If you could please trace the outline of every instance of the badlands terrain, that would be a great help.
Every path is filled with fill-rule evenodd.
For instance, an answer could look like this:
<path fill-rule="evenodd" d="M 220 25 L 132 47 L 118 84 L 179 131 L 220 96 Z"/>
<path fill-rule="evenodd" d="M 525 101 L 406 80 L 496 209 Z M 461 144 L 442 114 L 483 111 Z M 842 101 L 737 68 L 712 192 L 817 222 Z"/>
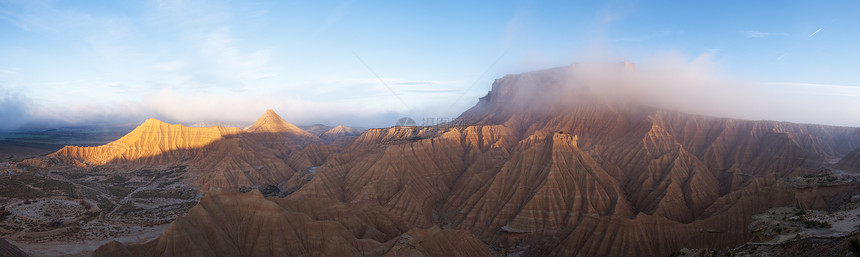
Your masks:
<path fill-rule="evenodd" d="M 39 256 L 565 256 L 799 255 L 858 256 L 857 230 L 860 201 L 860 128 L 708 117 L 652 107 L 623 96 L 607 96 L 579 75 L 580 65 L 500 77 L 486 96 L 460 116 L 467 125 L 455 126 L 373 128 L 362 132 L 345 126 L 299 128 L 268 109 L 250 128 L 188 127 L 149 119 L 116 141 L 97 146 L 71 146 L 3 168 L 0 195 L 2 210 L 0 253 Z"/>

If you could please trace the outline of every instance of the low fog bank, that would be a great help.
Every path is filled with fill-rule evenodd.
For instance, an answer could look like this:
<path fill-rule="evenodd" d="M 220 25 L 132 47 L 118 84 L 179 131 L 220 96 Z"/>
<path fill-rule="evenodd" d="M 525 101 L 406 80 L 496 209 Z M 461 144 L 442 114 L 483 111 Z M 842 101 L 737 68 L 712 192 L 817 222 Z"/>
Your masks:
<path fill-rule="evenodd" d="M 722 75 L 722 68 L 707 53 L 691 59 L 677 53 L 664 53 L 653 56 L 635 64 L 607 60 L 578 64 L 574 64 L 566 79 L 567 87 L 579 88 L 585 85 L 594 93 L 602 98 L 617 101 L 635 100 L 650 106 L 689 113 L 720 117 L 757 120 L 770 120 L 843 126 L 860 127 L 860 87 L 804 83 L 785 83 L 761 82 Z M 576 94 L 577 90 L 568 89 L 566 94 Z"/>
<path fill-rule="evenodd" d="M 860 127 L 860 87 L 803 83 L 767 83 L 722 75 L 722 67 L 707 54 L 691 58 L 676 53 L 663 53 L 632 63 L 625 63 L 615 60 L 592 60 L 576 65 L 561 77 L 565 94 L 581 94 L 583 85 L 599 97 L 621 101 L 635 100 L 651 106 L 695 114 L 742 119 L 787 121 L 791 122 Z M 392 96 L 390 101 L 375 101 L 371 104 L 357 104 L 353 102 L 316 102 L 290 96 L 290 91 L 273 94 L 241 95 L 214 93 L 184 93 L 163 89 L 141 97 L 140 102 L 130 102 L 105 106 L 82 104 L 71 106 L 48 106 L 37 103 L 23 95 L 0 89 L 0 130 L 33 127 L 45 128 L 80 125 L 93 126 L 129 125 L 140 124 L 146 119 L 152 117 L 171 123 L 180 123 L 186 125 L 232 125 L 251 124 L 267 109 L 272 108 L 287 121 L 299 125 L 315 124 L 344 125 L 355 127 L 389 127 L 402 117 L 411 117 L 420 125 L 425 117 L 454 118 L 463 110 L 451 110 L 450 117 L 438 117 L 440 106 L 412 106 L 407 110 Z M 542 99 L 548 97 L 559 98 L 547 92 L 536 92 L 528 87 L 517 87 L 519 98 L 524 99 L 520 105 L 548 105 Z M 516 83 L 530 84 L 551 82 L 557 78 L 525 77 Z"/>
<path fill-rule="evenodd" d="M 109 106 L 86 104 L 80 104 L 72 106 L 50 106 L 37 103 L 25 96 L 7 91 L 0 91 L 0 130 L 43 129 L 76 126 L 103 127 L 135 126 L 152 117 L 170 123 L 191 126 L 212 126 L 217 125 L 243 128 L 252 124 L 268 109 L 273 109 L 288 122 L 298 125 L 317 124 L 324 124 L 332 126 L 343 125 L 354 127 L 386 127 L 395 125 L 396 121 L 402 117 L 412 117 L 416 119 L 424 112 L 419 108 L 405 112 L 376 107 L 362 106 L 347 106 L 343 104 L 318 103 L 280 95 L 257 95 L 240 97 L 227 94 L 207 93 L 183 94 L 170 90 L 161 90 L 142 97 L 142 101 L 117 104 Z"/>
<path fill-rule="evenodd" d="M 32 101 L 24 96 L 0 88 L 0 130 L 4 130 L 15 129 L 19 127 L 29 119 L 29 110 L 32 105 Z"/>

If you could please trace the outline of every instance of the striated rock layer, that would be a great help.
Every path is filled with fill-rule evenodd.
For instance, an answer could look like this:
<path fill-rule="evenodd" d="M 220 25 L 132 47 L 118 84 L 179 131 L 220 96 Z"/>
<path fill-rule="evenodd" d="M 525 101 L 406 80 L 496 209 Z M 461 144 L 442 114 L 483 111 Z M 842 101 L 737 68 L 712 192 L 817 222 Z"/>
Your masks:
<path fill-rule="evenodd" d="M 257 191 L 245 194 L 227 193 L 213 193 L 206 196 L 185 216 L 177 220 L 158 238 L 145 244 L 129 245 L 114 242 L 104 245 L 95 251 L 93 256 L 302 256 L 374 256 L 391 255 L 394 250 L 393 256 L 493 256 L 489 249 L 467 231 L 434 229 L 428 230 L 406 230 L 411 226 L 374 203 L 343 204 L 338 202 L 312 199 L 298 200 L 288 200 L 273 198 L 264 198 Z M 404 242 L 393 242 L 402 238 L 412 239 Z"/>
<path fill-rule="evenodd" d="M 857 148 L 847 154 L 841 159 L 836 163 L 835 167 L 841 169 L 852 171 L 860 171 L 860 148 Z"/>
<path fill-rule="evenodd" d="M 835 168 L 852 169 L 860 146 L 860 129 L 770 121 L 753 121 L 699 116 L 640 105 L 633 96 L 613 94 L 606 84 L 581 78 L 582 65 L 507 76 L 495 81 L 491 92 L 460 117 L 470 125 L 445 127 L 401 127 L 370 129 L 352 139 L 338 143 L 309 136 L 269 112 L 247 131 L 225 131 L 220 138 L 195 150 L 176 150 L 150 157 L 118 159 L 124 163 L 139 160 L 182 160 L 198 168 L 199 183 L 208 190 L 279 181 L 287 191 L 285 199 L 267 199 L 257 196 L 210 193 L 190 214 L 174 223 L 158 240 L 142 245 L 109 244 L 100 249 L 104 253 L 124 253 L 164 256 L 228 253 L 234 255 L 399 255 L 449 255 L 456 252 L 471 256 L 484 256 L 491 247 L 495 253 L 528 256 L 662 256 L 682 248 L 721 248 L 739 245 L 752 238 L 747 229 L 751 216 L 780 205 L 824 209 L 829 199 L 857 189 L 857 183 L 799 186 L 790 179 Z M 95 151 L 99 154 L 73 155 L 87 163 L 89 156 L 116 156 Z M 620 65 L 618 72 L 629 72 L 629 65 Z M 320 238 L 331 238 L 331 243 L 320 244 Z M 479 239 L 485 248 L 475 245 Z"/>
<path fill-rule="evenodd" d="M 362 133 L 359 130 L 349 127 L 341 125 L 338 126 L 320 134 L 319 137 L 323 140 L 329 143 L 333 143 L 336 142 L 341 144 L 345 144 L 350 142 Z"/>
<path fill-rule="evenodd" d="M 25 164 L 43 167 L 55 165 L 73 165 L 82 167 L 105 165 L 122 165 L 123 169 L 139 166 L 143 167 L 187 165 L 190 172 L 184 175 L 189 183 L 200 186 L 202 191 L 221 190 L 234 191 L 241 187 L 257 185 L 278 185 L 295 178 L 297 171 L 307 167 L 321 165 L 328 155 L 338 150 L 336 147 L 326 145 L 317 137 L 285 121 L 272 110 L 268 110 L 253 125 L 246 129 L 218 127 L 205 127 L 201 128 L 170 124 L 153 119 L 149 119 L 124 137 L 105 145 L 92 147 L 68 146 L 44 158 L 25 160 Z"/>
<path fill-rule="evenodd" d="M 9 257 L 25 257 L 29 256 L 16 246 L 3 239 L 0 239 L 0 256 Z"/>
<path fill-rule="evenodd" d="M 578 83 L 573 67 L 508 76 L 496 81 L 491 92 L 460 117 L 473 125 L 447 128 L 404 127 L 366 130 L 343 152 L 333 155 L 318 170 L 315 178 L 288 197 L 292 199 L 313 198 L 332 199 L 345 202 L 374 201 L 419 227 L 439 226 L 470 230 L 489 245 L 501 245 L 500 252 L 521 252 L 527 255 L 571 256 L 659 256 L 684 247 L 726 247 L 743 243 L 751 237 L 746 229 L 750 216 L 775 206 L 794 205 L 812 208 L 825 208 L 825 199 L 853 189 L 857 184 L 829 187 L 795 188 L 785 178 L 818 172 L 860 145 L 860 129 L 769 121 L 753 121 L 708 117 L 657 109 L 600 95 L 588 83 Z"/>

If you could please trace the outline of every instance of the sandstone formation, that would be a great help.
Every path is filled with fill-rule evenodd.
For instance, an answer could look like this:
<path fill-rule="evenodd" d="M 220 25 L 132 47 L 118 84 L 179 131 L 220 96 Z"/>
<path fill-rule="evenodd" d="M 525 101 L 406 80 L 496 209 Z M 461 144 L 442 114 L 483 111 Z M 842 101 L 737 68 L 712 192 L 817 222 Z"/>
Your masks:
<path fill-rule="evenodd" d="M 836 168 L 845 170 L 854 171 L 860 171 L 860 148 L 857 148 L 845 155 L 835 166 Z"/>
<path fill-rule="evenodd" d="M 349 142 L 356 137 L 362 133 L 359 130 L 349 127 L 341 125 L 338 126 L 320 134 L 319 137 L 327 142 L 332 143 L 336 141 L 340 141 L 344 143 L 348 143 Z"/>
<path fill-rule="evenodd" d="M 315 135 L 319 135 L 323 133 L 332 129 L 332 127 L 322 124 L 312 124 L 314 125 L 304 126 L 299 126 L 299 127 L 308 132 Z"/>
<path fill-rule="evenodd" d="M 821 188 L 794 188 L 784 178 L 816 172 L 860 144 L 859 129 L 768 121 L 752 121 L 707 117 L 662 110 L 596 95 L 588 86 L 569 80 L 569 67 L 505 77 L 495 82 L 491 92 L 462 116 L 470 126 L 445 128 L 401 127 L 367 130 L 342 153 L 333 155 L 318 171 L 318 176 L 287 198 L 323 198 L 347 202 L 374 201 L 419 227 L 437 225 L 471 231 L 489 245 L 502 245 L 502 252 L 522 252 L 527 255 L 659 256 L 681 248 L 702 245 L 725 247 L 743 243 L 750 237 L 746 229 L 750 216 L 774 206 L 791 205 L 823 209 L 827 198 L 852 189 L 848 186 Z"/>
<path fill-rule="evenodd" d="M 190 173 L 184 175 L 189 183 L 199 185 L 202 191 L 219 190 L 236 191 L 239 187 L 265 184 L 277 185 L 292 178 L 302 168 L 319 165 L 332 153 L 338 150 L 324 144 L 319 138 L 285 121 L 272 110 L 268 110 L 253 125 L 244 130 L 236 128 L 214 127 L 200 128 L 169 124 L 153 119 L 149 119 L 124 137 L 105 145 L 92 147 L 68 146 L 44 158 L 26 160 L 25 164 L 41 167 L 56 165 L 97 166 L 102 165 L 122 165 L 122 167 L 148 167 L 188 165 Z"/>
<path fill-rule="evenodd" d="M 178 125 L 168 124 L 158 120 L 150 118 L 127 135 L 113 142 L 100 146 L 90 147 L 68 146 L 51 155 L 52 157 L 73 159 L 85 163 L 95 165 L 101 165 L 113 162 L 138 162 L 148 164 L 156 164 L 177 161 L 194 156 L 196 150 L 232 135 L 238 134 L 242 131 L 236 128 L 212 127 L 195 128 Z"/>
<path fill-rule="evenodd" d="M 264 198 L 257 191 L 244 194 L 228 193 L 213 193 L 204 198 L 185 216 L 175 221 L 159 238 L 145 244 L 126 245 L 116 242 L 109 243 L 96 250 L 93 256 L 316 256 L 383 256 L 386 252 L 397 251 L 393 256 L 491 256 L 489 249 L 467 231 L 443 230 L 438 228 L 427 230 L 406 230 L 412 226 L 373 203 L 363 203 L 345 204 L 333 201 L 322 201 L 314 199 L 288 200 L 273 198 Z M 402 242 L 401 238 L 413 238 Z"/>
<path fill-rule="evenodd" d="M 791 179 L 835 168 L 850 170 L 856 166 L 860 144 L 860 128 L 854 128 L 708 117 L 655 108 L 639 103 L 628 95 L 612 95 L 600 83 L 579 78 L 581 65 L 507 76 L 498 80 L 478 104 L 461 115 L 468 125 L 445 127 L 399 127 L 370 129 L 347 141 L 321 139 L 287 123 L 269 111 L 245 132 L 217 127 L 217 133 L 192 132 L 214 138 L 202 147 L 171 138 L 162 140 L 134 139 L 167 149 L 151 150 L 100 148 L 57 152 L 51 158 L 71 157 L 84 163 L 141 163 L 178 162 L 190 164 L 198 182 L 209 194 L 185 217 L 178 220 L 158 239 L 143 245 L 107 244 L 98 254 L 128 253 L 161 256 L 218 254 L 263 256 L 332 254 L 373 256 L 398 254 L 483 256 L 488 252 L 525 256 L 663 256 L 683 248 L 722 248 L 740 245 L 752 238 L 747 229 L 751 216 L 777 206 L 825 209 L 829 199 L 857 189 L 857 181 L 837 184 L 797 184 Z M 286 191 L 282 200 L 250 194 L 215 193 L 248 185 L 276 184 Z M 329 135 L 348 135 L 347 129 L 339 129 Z M 319 238 L 331 238 L 323 245 Z"/>
<path fill-rule="evenodd" d="M 437 256 L 472 256 L 476 257 L 483 256 L 494 256 L 493 252 L 482 242 L 469 232 L 464 230 L 458 230 L 442 229 L 436 226 L 426 229 L 422 229 L 414 228 L 404 234 L 396 241 L 394 245 L 384 256 L 389 257 L 408 256 L 412 257 Z"/>

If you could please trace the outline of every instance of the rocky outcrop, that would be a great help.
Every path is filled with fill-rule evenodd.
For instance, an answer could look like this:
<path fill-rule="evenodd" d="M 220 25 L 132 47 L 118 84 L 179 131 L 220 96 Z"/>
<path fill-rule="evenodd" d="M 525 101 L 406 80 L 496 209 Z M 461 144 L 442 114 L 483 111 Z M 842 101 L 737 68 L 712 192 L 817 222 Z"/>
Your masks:
<path fill-rule="evenodd" d="M 48 156 L 57 160 L 71 159 L 93 165 L 101 165 L 109 163 L 126 162 L 133 162 L 149 164 L 157 164 L 180 161 L 197 155 L 196 150 L 232 135 L 240 134 L 241 130 L 236 128 L 212 127 L 196 128 L 170 124 L 151 118 L 120 139 L 102 146 L 86 147 L 68 146 Z"/>
<path fill-rule="evenodd" d="M 304 145 L 312 143 L 320 143 L 318 137 L 288 122 L 283 119 L 271 109 L 268 109 L 254 124 L 245 130 L 247 133 L 266 134 L 278 137 L 272 139 L 279 139 L 300 145 Z"/>
<path fill-rule="evenodd" d="M 342 144 L 311 137 L 269 112 L 245 132 L 226 135 L 188 156 L 187 162 L 202 170 L 198 183 L 210 190 L 256 183 L 278 183 L 289 191 L 284 199 L 266 199 L 258 196 L 212 193 L 157 240 L 144 245 L 105 245 L 105 251 L 139 252 L 151 248 L 157 256 L 217 254 L 251 255 L 320 254 L 359 255 L 405 254 L 424 255 L 453 254 L 441 244 L 472 256 L 485 255 L 477 240 L 501 253 L 528 256 L 662 256 L 683 248 L 722 248 L 740 245 L 752 237 L 747 229 L 751 216 L 780 205 L 825 209 L 829 198 L 857 189 L 857 182 L 797 186 L 791 179 L 831 168 L 832 161 L 842 158 L 837 167 L 852 167 L 860 142 L 860 129 L 769 121 L 751 121 L 700 116 L 653 108 L 607 91 L 599 81 L 589 81 L 577 76 L 581 65 L 507 76 L 494 82 L 492 91 L 460 116 L 468 125 L 444 127 L 399 127 L 370 129 Z M 314 241 L 320 238 L 332 238 L 331 244 Z M 627 70 L 629 65 L 620 65 L 619 73 Z"/>
<path fill-rule="evenodd" d="M 465 230 L 458 230 L 442 229 L 436 226 L 426 229 L 419 229 L 415 228 L 404 234 L 396 241 L 394 245 L 384 256 L 387 257 L 410 256 L 419 257 L 428 256 L 470 256 L 474 257 L 487 256 L 496 256 L 486 245 L 469 232 Z"/>
<path fill-rule="evenodd" d="M 145 244 L 127 245 L 116 242 L 109 243 L 96 250 L 92 256 L 313 256 L 382 256 L 396 248 L 398 256 L 403 256 L 398 252 L 417 254 L 421 256 L 458 256 L 490 256 L 489 249 L 467 231 L 433 229 L 429 230 L 407 230 L 412 226 L 373 203 L 344 204 L 339 202 L 314 199 L 292 200 L 264 198 L 256 190 L 246 194 L 228 193 L 211 193 L 205 197 L 183 217 L 178 219 L 158 238 Z M 397 245 L 393 241 L 404 237 L 416 238 L 406 242 L 419 248 Z"/>
<path fill-rule="evenodd" d="M 348 144 L 353 139 L 354 139 L 362 133 L 358 130 L 350 127 L 340 125 L 319 135 L 321 139 L 329 143 L 333 143 L 337 141 L 341 141 L 340 144 Z"/>
<path fill-rule="evenodd" d="M 367 130 L 344 151 L 333 155 L 319 168 L 316 177 L 287 198 L 324 198 L 346 202 L 373 201 L 419 227 L 438 225 L 471 231 L 486 243 L 516 252 L 518 243 L 528 245 L 526 255 L 645 256 L 664 255 L 674 250 L 699 244 L 723 247 L 741 244 L 751 237 L 746 229 L 750 216 L 780 204 L 825 208 L 824 199 L 848 190 L 853 186 L 795 188 L 785 181 L 790 177 L 814 173 L 828 166 L 828 162 L 857 147 L 860 141 L 856 128 L 796 124 L 771 121 L 750 121 L 690 115 L 606 98 L 567 74 L 569 67 L 506 77 L 496 81 L 491 92 L 476 106 L 461 116 L 470 126 L 440 128 L 418 127 L 400 127 Z"/>
<path fill-rule="evenodd" d="M 845 155 L 835 166 L 836 168 L 845 170 L 854 171 L 860 171 L 860 148 L 857 148 Z"/>
<path fill-rule="evenodd" d="M 315 135 L 320 135 L 323 133 L 332 129 L 332 127 L 322 124 L 315 124 L 311 125 L 299 126 L 299 127 L 308 132 Z"/>
<path fill-rule="evenodd" d="M 147 167 L 188 166 L 188 173 L 182 175 L 187 182 L 200 186 L 201 191 L 220 190 L 234 191 L 241 187 L 257 185 L 278 185 L 293 178 L 297 171 L 307 167 L 320 165 L 328 156 L 341 148 L 323 145 L 323 140 L 285 121 L 272 110 L 268 110 L 253 125 L 244 130 L 236 128 L 214 127 L 201 128 L 170 124 L 153 119 L 149 119 L 124 137 L 102 146 L 88 147 L 68 146 L 46 157 L 28 160 L 24 163 L 31 166 L 46 167 L 57 165 L 73 165 L 83 167 L 105 165 L 121 165 L 127 169 L 131 167 Z"/>

